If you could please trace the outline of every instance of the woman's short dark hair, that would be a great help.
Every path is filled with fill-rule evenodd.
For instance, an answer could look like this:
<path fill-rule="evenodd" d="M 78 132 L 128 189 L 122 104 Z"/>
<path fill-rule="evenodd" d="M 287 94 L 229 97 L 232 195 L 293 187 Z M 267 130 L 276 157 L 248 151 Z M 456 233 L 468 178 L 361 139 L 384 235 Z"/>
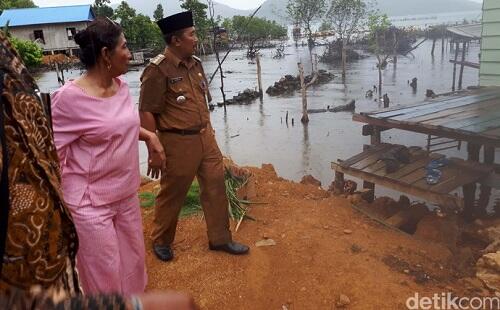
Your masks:
<path fill-rule="evenodd" d="M 95 66 L 100 56 L 101 51 L 103 47 L 107 47 L 109 50 L 113 50 L 117 45 L 120 37 L 123 31 L 119 24 L 105 17 L 98 17 L 90 23 L 86 29 L 78 32 L 75 36 L 75 42 L 80 46 L 80 59 L 87 69 Z"/>

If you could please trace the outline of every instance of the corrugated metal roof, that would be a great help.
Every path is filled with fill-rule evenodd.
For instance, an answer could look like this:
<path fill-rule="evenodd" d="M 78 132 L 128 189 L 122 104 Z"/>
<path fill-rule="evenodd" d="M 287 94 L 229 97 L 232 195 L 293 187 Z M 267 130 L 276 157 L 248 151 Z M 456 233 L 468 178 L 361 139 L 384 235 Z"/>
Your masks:
<path fill-rule="evenodd" d="M 9 22 L 9 27 L 44 24 L 48 24 L 90 21 L 96 18 L 90 5 L 76 5 L 74 6 L 46 7 L 36 8 L 12 9 L 4 10 L 0 18 L 0 26 L 5 26 Z"/>
<path fill-rule="evenodd" d="M 468 39 L 472 39 L 476 40 L 481 38 L 482 30 L 482 24 L 467 24 L 469 25 L 464 25 L 448 27 L 447 30 L 455 35 Z"/>

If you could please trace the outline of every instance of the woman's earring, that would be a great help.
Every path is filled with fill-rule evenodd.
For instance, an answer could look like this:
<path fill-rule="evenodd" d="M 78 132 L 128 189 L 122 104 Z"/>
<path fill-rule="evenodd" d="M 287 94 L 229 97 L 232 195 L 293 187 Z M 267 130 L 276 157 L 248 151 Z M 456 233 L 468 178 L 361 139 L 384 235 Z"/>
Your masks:
<path fill-rule="evenodd" d="M 107 67 L 108 71 L 110 71 L 112 66 L 110 65 L 112 64 L 108 64 Z"/>

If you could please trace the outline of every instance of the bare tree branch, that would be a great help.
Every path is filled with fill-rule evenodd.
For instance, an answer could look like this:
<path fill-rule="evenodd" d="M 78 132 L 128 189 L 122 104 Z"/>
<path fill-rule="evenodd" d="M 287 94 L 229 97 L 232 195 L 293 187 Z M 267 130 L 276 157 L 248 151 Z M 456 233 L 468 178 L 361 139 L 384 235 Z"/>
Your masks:
<path fill-rule="evenodd" d="M 224 63 L 224 62 L 234 46 L 239 39 L 239 35 L 238 38 L 232 42 L 232 43 L 228 50 L 222 59 L 220 63 L 216 69 L 212 74 L 209 81 L 209 83 L 210 85 L 214 78 L 217 73 L 221 68 L 222 63 Z M 247 25 L 259 10 L 260 10 L 261 6 L 259 6 L 249 17 L 249 19 Z"/>

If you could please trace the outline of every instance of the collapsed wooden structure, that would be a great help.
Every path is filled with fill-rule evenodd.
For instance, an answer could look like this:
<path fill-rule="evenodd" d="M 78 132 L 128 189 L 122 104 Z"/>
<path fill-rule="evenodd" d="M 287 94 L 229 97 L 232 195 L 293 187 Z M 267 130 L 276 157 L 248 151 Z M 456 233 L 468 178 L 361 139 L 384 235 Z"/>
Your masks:
<path fill-rule="evenodd" d="M 466 92 L 452 93 L 446 96 L 433 99 L 415 105 L 389 108 L 373 112 L 354 114 L 353 120 L 365 123 L 362 134 L 371 136 L 371 146 L 367 146 L 363 152 L 348 159 L 332 163 L 332 167 L 335 171 L 335 188 L 342 188 L 345 173 L 364 180 L 363 188 L 374 189 L 376 184 L 419 197 L 440 206 L 462 210 L 465 217 L 471 218 L 475 206 L 486 208 L 492 188 L 500 188 L 499 165 L 495 164 L 495 148 L 500 147 L 500 88 L 491 88 L 482 88 Z M 426 182 L 426 166 L 434 160 L 445 156 L 422 148 L 410 148 L 410 159 L 407 164 L 402 163 L 397 171 L 388 173 L 386 167 L 386 161 L 380 159 L 397 146 L 381 142 L 381 132 L 389 129 L 399 129 L 467 143 L 468 160 L 453 158 L 448 159 L 448 164 L 441 168 L 442 175 L 438 184 L 430 185 Z M 480 163 L 479 156 L 481 147 L 484 147 L 484 160 Z M 458 188 L 463 188 L 463 195 L 450 194 Z M 478 182 L 480 186 L 479 201 L 475 200 Z"/>

